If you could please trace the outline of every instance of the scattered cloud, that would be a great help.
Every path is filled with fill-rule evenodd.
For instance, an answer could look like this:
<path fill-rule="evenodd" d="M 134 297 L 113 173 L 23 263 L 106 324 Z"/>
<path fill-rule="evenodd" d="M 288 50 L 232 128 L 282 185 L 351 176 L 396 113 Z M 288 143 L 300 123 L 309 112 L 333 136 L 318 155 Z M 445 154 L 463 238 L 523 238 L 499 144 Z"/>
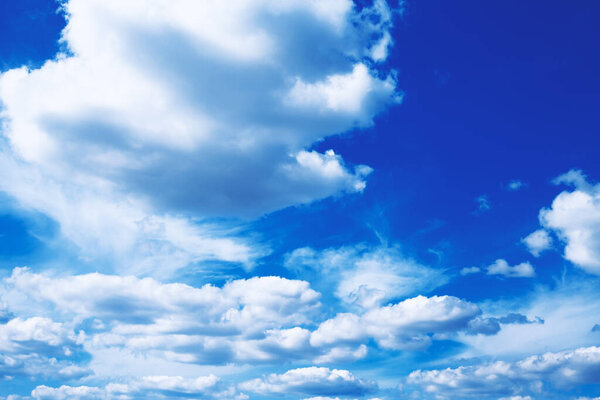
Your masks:
<path fill-rule="evenodd" d="M 214 375 L 189 379 L 178 376 L 148 376 L 122 383 L 110 383 L 103 387 L 83 386 L 71 386 L 63 385 L 56 388 L 43 385 L 36 387 L 31 394 L 31 398 L 37 400 L 55 400 L 120 399 L 142 398 L 153 399 L 178 398 L 192 396 L 200 396 L 207 399 L 247 400 L 248 396 L 236 391 L 234 387 L 227 387 Z"/>
<path fill-rule="evenodd" d="M 271 374 L 262 378 L 256 379 L 239 384 L 240 389 L 264 395 L 273 395 L 297 393 L 298 394 L 320 396 L 362 396 L 366 394 L 374 392 L 377 388 L 377 383 L 355 377 L 352 373 L 346 370 L 331 369 L 322 367 L 310 367 L 290 370 L 282 374 Z"/>
<path fill-rule="evenodd" d="M 540 229 L 530 234 L 521 240 L 526 246 L 531 254 L 537 257 L 544 251 L 552 248 L 553 241 L 547 230 Z"/>
<path fill-rule="evenodd" d="M 16 199 L 23 208 L 36 210 L 59 222 L 61 233 L 91 258 L 112 255 L 112 262 L 132 273 L 149 275 L 161 270 L 164 274 L 201 260 L 221 260 L 251 265 L 263 252 L 255 250 L 246 238 L 204 224 L 207 217 L 253 218 L 287 206 L 302 204 L 344 193 L 360 193 L 365 187 L 370 167 L 349 165 L 334 151 L 319 153 L 309 148 L 324 137 L 371 125 L 376 114 L 401 101 L 394 73 L 380 70 L 377 63 L 384 60 L 392 41 L 389 33 L 395 13 L 383 0 L 359 9 L 351 0 L 335 0 L 324 5 L 302 1 L 263 1 L 199 4 L 191 0 L 175 4 L 166 0 L 138 1 L 69 0 L 61 3 L 68 20 L 60 40 L 66 50 L 37 69 L 17 68 L 0 74 L 3 132 L 7 140 L 0 149 L 0 189 Z M 169 271 L 163 269 L 168 259 Z"/>
<path fill-rule="evenodd" d="M 502 259 L 497 259 L 494 263 L 487 267 L 487 275 L 502 275 L 506 277 L 535 277 L 535 271 L 533 267 L 529 262 L 525 262 L 512 266 L 509 265 L 506 260 Z"/>
<path fill-rule="evenodd" d="M 577 266 L 592 274 L 600 275 L 600 184 L 590 184 L 582 171 L 575 170 L 570 171 L 554 179 L 555 184 L 564 184 L 575 188 L 571 191 L 564 191 L 555 198 L 549 208 L 543 208 L 539 215 L 540 223 L 545 229 L 553 231 L 565 245 L 563 256 Z"/>

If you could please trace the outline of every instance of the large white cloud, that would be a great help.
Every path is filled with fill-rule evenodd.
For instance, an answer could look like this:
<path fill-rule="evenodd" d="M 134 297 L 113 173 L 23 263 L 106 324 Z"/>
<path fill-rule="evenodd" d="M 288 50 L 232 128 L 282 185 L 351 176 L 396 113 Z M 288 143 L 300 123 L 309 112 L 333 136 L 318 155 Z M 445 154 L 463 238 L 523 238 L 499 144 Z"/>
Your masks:
<path fill-rule="evenodd" d="M 554 184 L 566 184 L 574 187 L 573 191 L 563 191 L 553 201 L 551 207 L 542 209 L 539 215 L 540 222 L 543 227 L 556 233 L 565 246 L 564 253 L 565 258 L 588 272 L 598 275 L 600 271 L 600 184 L 590 184 L 585 176 L 580 170 L 572 170 L 554 179 Z"/>
<path fill-rule="evenodd" d="M 371 309 L 362 315 L 347 313 L 338 314 L 333 318 L 321 323 L 318 329 L 313 332 L 310 339 L 313 345 L 340 343 L 359 343 L 371 338 L 384 348 L 391 349 L 421 349 L 430 346 L 432 334 L 449 333 L 470 329 L 469 323 L 481 314 L 481 310 L 474 304 L 449 296 L 434 296 L 430 298 L 419 296 L 395 304 Z"/>
<path fill-rule="evenodd" d="M 374 382 L 358 378 L 350 372 L 346 370 L 331 369 L 322 367 L 308 367 L 290 370 L 282 374 L 271 374 L 264 377 L 241 383 L 239 387 L 244 390 L 265 395 L 292 394 L 292 393 L 299 394 L 321 396 L 361 396 L 376 390 L 378 386 Z"/>
<path fill-rule="evenodd" d="M 374 115 L 399 99 L 393 74 L 379 72 L 376 63 L 386 58 L 394 12 L 381 0 L 360 10 L 349 0 L 327 2 L 258 0 L 225 2 L 165 1 L 70 0 L 63 4 L 68 23 L 61 36 L 65 51 L 36 70 L 21 68 L 7 71 L 0 76 L 4 142 L 0 159 L 0 189 L 15 197 L 22 205 L 42 212 L 59 221 L 63 233 L 89 253 L 99 250 L 141 258 L 135 267 L 146 274 L 168 259 L 173 269 L 207 257 L 250 264 L 257 255 L 246 243 L 199 228 L 189 217 L 230 216 L 255 216 L 290 205 L 305 203 L 343 192 L 361 192 L 365 186 L 365 177 L 372 170 L 365 166 L 349 167 L 337 153 L 311 151 L 310 147 L 324 137 L 372 124 Z M 173 229 L 174 225 L 193 238 L 186 242 Z"/>
<path fill-rule="evenodd" d="M 532 265 L 528 262 L 523 262 L 519 264 L 513 266 L 509 265 L 507 261 L 503 259 L 498 259 L 492 264 L 487 267 L 487 275 L 502 275 L 508 277 L 535 277 L 535 271 Z"/>
<path fill-rule="evenodd" d="M 317 356 L 319 352 L 304 354 L 284 351 L 294 344 L 293 331 L 282 330 L 311 322 L 320 305 L 320 295 L 309 287 L 307 282 L 274 277 L 265 277 L 231 281 L 220 288 L 209 285 L 197 288 L 182 284 L 163 284 L 151 278 L 140 279 L 130 276 L 92 274 L 58 277 L 33 273 L 25 269 L 15 269 L 11 277 L 4 281 L 4 297 L 13 310 L 21 315 L 53 315 L 71 326 L 78 326 L 86 330 L 84 348 L 93 355 L 111 348 L 143 353 L 147 355 L 177 362 L 204 364 L 222 364 L 234 361 L 272 361 L 284 358 L 299 358 Z M 249 345 L 256 345 L 265 356 L 248 352 Z"/>
<path fill-rule="evenodd" d="M 423 393 L 436 398 L 486 398 L 507 395 L 521 395 L 531 393 L 539 393 L 548 390 L 552 393 L 553 388 L 564 389 L 575 385 L 596 384 L 600 383 L 600 347 L 587 347 L 568 351 L 531 356 L 517 362 L 507 362 L 499 361 L 486 364 L 426 371 L 419 370 L 411 373 L 407 379 L 407 383 L 420 386 Z"/>
<path fill-rule="evenodd" d="M 229 281 L 222 287 L 206 285 L 199 288 L 177 283 L 161 283 L 151 278 L 97 274 L 56 276 L 31 272 L 24 268 L 16 268 L 11 276 L 4 280 L 2 290 L 5 301 L 15 313 L 26 316 L 49 315 L 71 328 L 83 331 L 79 342 L 92 357 L 91 368 L 99 375 L 109 373 L 107 366 L 117 357 L 126 366 L 140 354 L 163 363 L 198 365 L 224 365 L 230 363 L 276 363 L 284 361 L 306 361 L 318 364 L 350 362 L 367 357 L 370 339 L 383 348 L 398 350 L 416 350 L 426 348 L 437 334 L 455 336 L 457 332 L 496 334 L 500 329 L 500 323 L 515 323 L 509 320 L 482 318 L 479 306 L 452 296 L 416 297 L 386 306 L 370 308 L 361 314 L 342 313 L 324 321 L 320 303 L 320 294 L 311 289 L 307 282 L 276 277 L 259 277 Z"/>
<path fill-rule="evenodd" d="M 527 247 L 530 252 L 537 258 L 542 252 L 551 248 L 552 246 L 552 238 L 547 231 L 543 229 L 539 229 L 528 235 L 521 240 Z"/>
<path fill-rule="evenodd" d="M 43 317 L 21 318 L 17 317 L 0 324 L 0 379 L 12 379 L 19 376 L 26 376 L 30 378 L 38 376 L 51 377 L 64 380 L 77 379 L 90 374 L 90 370 L 83 366 L 76 365 L 76 358 L 83 353 L 82 345 L 85 337 L 83 332 L 76 333 L 65 324 Z"/>

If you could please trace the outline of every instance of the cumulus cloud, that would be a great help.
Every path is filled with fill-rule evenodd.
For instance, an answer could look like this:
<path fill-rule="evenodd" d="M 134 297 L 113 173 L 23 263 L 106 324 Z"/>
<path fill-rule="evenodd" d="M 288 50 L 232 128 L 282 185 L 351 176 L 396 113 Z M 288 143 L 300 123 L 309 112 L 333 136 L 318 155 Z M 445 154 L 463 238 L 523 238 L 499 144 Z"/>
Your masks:
<path fill-rule="evenodd" d="M 555 198 L 549 208 L 544 208 L 540 211 L 539 218 L 541 224 L 545 229 L 553 231 L 565 245 L 563 256 L 577 266 L 592 274 L 600 274 L 600 184 L 592 184 L 580 170 L 572 170 L 554 179 L 554 184 L 564 184 L 575 188 L 571 191 L 564 191 Z"/>
<path fill-rule="evenodd" d="M 2 104 L 2 133 L 7 140 L 0 151 L 1 188 L 24 206 L 41 212 L 60 222 L 61 232 L 91 255 L 97 250 L 125 255 L 138 254 L 138 267 L 147 274 L 168 258 L 177 268 L 203 258 L 248 263 L 258 255 L 235 235 L 218 236 L 198 225 L 198 217 L 253 217 L 288 206 L 306 203 L 340 193 L 362 192 L 370 167 L 348 165 L 333 151 L 320 153 L 308 149 L 324 137 L 371 125 L 376 114 L 400 100 L 394 74 L 379 71 L 376 63 L 386 59 L 394 13 L 383 0 L 377 0 L 371 7 L 357 8 L 351 0 L 320 2 L 266 0 L 198 3 L 194 2 L 69 0 L 62 4 L 68 22 L 60 40 L 65 50 L 38 69 L 17 68 L 0 74 L 0 100 Z M 176 233 L 173 226 L 183 227 L 186 235 Z"/>
<path fill-rule="evenodd" d="M 331 369 L 322 367 L 309 367 L 290 370 L 282 374 L 271 374 L 264 377 L 248 381 L 240 384 L 239 387 L 244 390 L 261 394 L 266 395 L 289 394 L 293 393 L 297 394 L 321 396 L 361 396 L 373 392 L 377 389 L 377 384 L 370 381 L 358 378 L 350 372 L 346 370 Z"/>
<path fill-rule="evenodd" d="M 86 349 L 93 354 L 107 348 L 121 348 L 180 362 L 207 364 L 223 364 L 234 360 L 247 361 L 275 360 L 295 354 L 282 351 L 298 342 L 294 337 L 295 331 L 280 330 L 310 322 L 319 306 L 320 295 L 309 287 L 307 282 L 274 277 L 257 277 L 245 280 L 232 280 L 220 288 L 208 284 L 199 288 L 177 283 L 163 284 L 151 278 L 141 279 L 129 276 L 89 274 L 61 277 L 33 273 L 26 269 L 15 269 L 11 277 L 4 281 L 5 298 L 21 314 L 50 314 L 86 328 Z M 249 352 L 246 345 L 259 341 L 262 351 L 270 356 L 265 357 Z M 311 357 L 310 353 L 301 356 Z M 296 352 L 295 357 L 302 357 Z"/>
<path fill-rule="evenodd" d="M 544 251 L 550 249 L 552 246 L 552 238 L 547 231 L 543 229 L 539 229 L 530 234 L 521 240 L 527 247 L 531 254 L 537 257 Z"/>
<path fill-rule="evenodd" d="M 517 362 L 507 362 L 499 361 L 486 364 L 426 371 L 418 370 L 411 373 L 407 379 L 407 383 L 420 386 L 423 393 L 436 396 L 438 398 L 484 398 L 502 396 L 520 396 L 530 393 L 537 393 L 546 390 L 571 388 L 575 385 L 600 383 L 600 347 L 587 347 L 568 351 L 531 356 Z"/>
<path fill-rule="evenodd" d="M 11 319 L 0 325 L 0 378 L 13 378 L 17 376 L 25 376 L 30 377 L 43 376 L 66 380 L 77 379 L 90 374 L 91 370 L 75 364 L 76 359 L 84 353 L 82 346 L 84 338 L 84 332 L 75 333 L 69 326 L 59 322 L 55 322 L 48 318 L 40 317 L 22 318 L 18 317 Z"/>
<path fill-rule="evenodd" d="M 285 266 L 299 275 L 306 278 L 318 276 L 316 280 L 329 286 L 337 285 L 335 295 L 346 303 L 363 308 L 371 308 L 379 305 L 384 301 L 399 297 L 404 297 L 429 291 L 447 282 L 444 271 L 426 266 L 402 255 L 399 249 L 395 247 L 372 247 L 365 245 L 356 245 L 318 250 L 308 247 L 296 249 L 286 256 Z"/>
<path fill-rule="evenodd" d="M 533 267 L 529 262 L 525 262 L 512 266 L 510 266 L 506 260 L 502 259 L 498 259 L 492 264 L 487 267 L 487 275 L 502 275 L 508 277 L 535 277 L 535 271 Z"/>
<path fill-rule="evenodd" d="M 237 391 L 233 387 L 223 384 L 217 376 L 210 375 L 194 378 L 185 378 L 178 376 L 147 376 L 124 383 L 110 383 L 103 387 L 85 386 L 71 386 L 63 385 L 56 388 L 43 385 L 36 387 L 31 394 L 31 398 L 37 400 L 96 399 L 101 400 L 143 398 L 153 399 L 176 398 L 191 396 L 200 396 L 207 399 L 247 400 L 247 396 Z"/>
<path fill-rule="evenodd" d="M 324 321 L 311 335 L 310 342 L 315 346 L 338 343 L 353 344 L 359 343 L 368 339 L 374 339 L 382 348 L 401 350 L 414 350 L 426 348 L 430 345 L 434 334 L 451 334 L 459 331 L 472 329 L 471 324 L 481 313 L 479 307 L 472 303 L 450 296 L 435 296 L 428 298 L 421 295 L 398 303 L 369 310 L 362 315 L 347 313 L 338 314 L 334 318 Z"/>

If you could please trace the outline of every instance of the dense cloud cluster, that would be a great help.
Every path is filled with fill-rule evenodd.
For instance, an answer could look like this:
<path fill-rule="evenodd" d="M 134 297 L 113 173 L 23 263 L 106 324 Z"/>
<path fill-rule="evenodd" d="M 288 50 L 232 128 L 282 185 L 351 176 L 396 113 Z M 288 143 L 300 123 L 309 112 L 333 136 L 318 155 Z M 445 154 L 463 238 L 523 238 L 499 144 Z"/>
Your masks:
<path fill-rule="evenodd" d="M 454 334 L 461 331 L 492 334 L 501 330 L 497 322 L 512 323 L 516 321 L 494 320 L 497 329 L 491 333 L 480 328 L 481 310 L 475 304 L 450 296 L 416 297 L 385 306 L 372 308 L 360 314 L 340 313 L 311 329 L 322 314 L 319 293 L 310 288 L 308 282 L 274 277 L 264 277 L 230 281 L 220 288 L 209 284 L 199 288 L 177 283 L 165 284 L 150 278 L 95 274 L 55 277 L 17 268 L 4 282 L 4 298 L 12 309 L 22 314 L 52 315 L 75 329 L 85 328 L 85 349 L 92 354 L 111 348 L 143 353 L 176 362 L 213 365 L 234 362 L 270 363 L 285 360 L 306 360 L 318 363 L 349 361 L 364 358 L 367 354 L 367 344 L 370 338 L 383 348 L 396 350 L 421 349 L 429 346 L 437 334 Z"/>
<path fill-rule="evenodd" d="M 423 394 L 438 398 L 489 398 L 508 395 L 518 395 L 530 393 L 542 393 L 553 388 L 567 388 L 579 384 L 595 384 L 600 383 L 600 347 L 589 347 L 568 351 L 531 356 L 517 362 L 504 362 L 500 361 L 487 364 L 425 371 L 420 370 L 412 372 L 407 379 L 408 384 L 420 386 Z"/>
<path fill-rule="evenodd" d="M 365 187 L 365 178 L 372 170 L 367 166 L 347 166 L 339 154 L 309 150 L 312 144 L 325 137 L 372 124 L 374 115 L 400 100 L 393 72 L 380 72 L 377 63 L 384 60 L 392 42 L 389 33 L 395 12 L 382 0 L 360 10 L 351 0 L 317 1 L 257 1 L 211 2 L 129 1 L 70 0 L 63 4 L 68 23 L 61 36 L 65 51 L 36 70 L 14 69 L 0 74 L 3 132 L 9 142 L 0 149 L 1 188 L 24 205 L 57 220 L 64 235 L 81 247 L 88 257 L 108 252 L 137 271 L 152 274 L 168 260 L 173 270 L 196 260 L 213 259 L 250 264 L 261 253 L 251 250 L 243 238 L 193 223 L 204 217 L 248 217 L 345 192 L 361 192 Z"/>
<path fill-rule="evenodd" d="M 554 184 L 564 184 L 575 187 L 573 191 L 564 191 L 557 196 L 552 203 L 551 207 L 542 209 L 539 215 L 540 222 L 543 227 L 554 232 L 565 245 L 564 252 L 565 258 L 587 271 L 596 275 L 600 274 L 600 184 L 591 184 L 582 172 L 577 170 L 572 170 L 560 176 L 554 180 Z"/>

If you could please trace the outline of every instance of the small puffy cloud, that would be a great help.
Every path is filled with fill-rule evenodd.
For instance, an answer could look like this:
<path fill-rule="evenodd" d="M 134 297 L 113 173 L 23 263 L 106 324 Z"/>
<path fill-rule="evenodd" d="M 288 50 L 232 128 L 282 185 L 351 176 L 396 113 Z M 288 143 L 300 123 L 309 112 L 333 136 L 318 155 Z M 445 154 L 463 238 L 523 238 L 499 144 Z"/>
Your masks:
<path fill-rule="evenodd" d="M 335 295 L 346 303 L 363 308 L 375 307 L 383 302 L 394 298 L 407 296 L 429 291 L 445 283 L 447 279 L 443 271 L 426 266 L 402 255 L 399 249 L 395 247 L 372 247 L 365 245 L 357 245 L 317 250 L 308 247 L 296 249 L 286 256 L 285 267 L 297 273 L 301 277 L 317 274 L 320 282 L 325 282 L 327 286 L 337 285 Z"/>
<path fill-rule="evenodd" d="M 538 257 L 542 252 L 551 248 L 552 246 L 552 238 L 547 231 L 543 229 L 539 229 L 532 233 L 527 236 L 521 240 L 527 247 L 530 253 L 536 257 Z"/>
<path fill-rule="evenodd" d="M 521 396 L 533 392 L 540 392 L 547 385 L 546 389 L 555 388 L 561 389 L 568 388 L 578 385 L 600 383 L 598 378 L 600 370 L 600 347 L 588 347 L 567 351 L 531 356 L 517 362 L 507 362 L 499 361 L 486 364 L 426 371 L 419 370 L 411 373 L 407 379 L 407 383 L 420 387 L 420 391 L 441 398 L 484 398 L 502 396 Z"/>
<path fill-rule="evenodd" d="M 362 396 L 366 394 L 374 392 L 377 388 L 377 384 L 373 382 L 355 377 L 352 373 L 346 370 L 331 369 L 322 367 L 308 367 L 290 370 L 282 374 L 271 374 L 261 378 L 248 381 L 240 384 L 240 389 L 264 395 L 297 394 L 319 396 Z"/>
<path fill-rule="evenodd" d="M 512 266 L 510 266 L 506 260 L 502 259 L 498 259 L 492 264 L 487 267 L 487 275 L 502 275 L 508 277 L 535 277 L 535 271 L 533 267 L 529 262 L 525 262 Z"/>
<path fill-rule="evenodd" d="M 549 208 L 543 208 L 539 215 L 540 223 L 545 229 L 553 231 L 565 245 L 563 256 L 577 266 L 592 274 L 600 274 L 600 184 L 589 183 L 587 178 L 580 170 L 572 170 L 554 179 L 554 184 L 565 184 L 575 188 L 571 191 L 564 191 L 555 198 Z"/>
<path fill-rule="evenodd" d="M 370 167 L 346 165 L 340 155 L 308 150 L 325 137 L 372 125 L 374 116 L 402 99 L 396 88 L 395 73 L 378 68 L 387 56 L 395 12 L 382 0 L 368 7 L 357 7 L 351 0 L 336 0 L 325 3 L 301 1 L 198 2 L 91 0 L 68 0 L 60 2 L 67 21 L 61 40 L 64 51 L 38 69 L 18 68 L 0 73 L 0 94 L 3 142 L 0 152 L 0 189 L 16 199 L 23 208 L 36 210 L 59 222 L 61 234 L 81 248 L 86 257 L 112 256 L 111 261 L 136 273 L 151 274 L 168 259 L 171 271 L 201 260 L 222 260 L 250 265 L 262 252 L 246 239 L 201 223 L 205 217 L 253 218 L 287 206 L 308 203 L 337 194 L 362 192 Z"/>

